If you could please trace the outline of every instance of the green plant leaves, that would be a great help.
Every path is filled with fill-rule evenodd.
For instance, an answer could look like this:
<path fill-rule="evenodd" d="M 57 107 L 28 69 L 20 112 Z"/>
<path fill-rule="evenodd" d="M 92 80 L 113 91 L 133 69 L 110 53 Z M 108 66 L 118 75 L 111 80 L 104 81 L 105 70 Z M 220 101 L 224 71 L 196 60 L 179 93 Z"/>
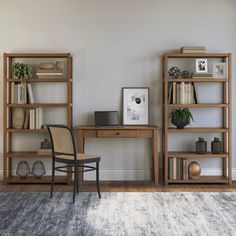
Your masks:
<path fill-rule="evenodd" d="M 32 77 L 32 69 L 31 65 L 22 63 L 16 63 L 13 65 L 12 72 L 18 79 L 22 79 L 24 80 L 29 78 Z"/>

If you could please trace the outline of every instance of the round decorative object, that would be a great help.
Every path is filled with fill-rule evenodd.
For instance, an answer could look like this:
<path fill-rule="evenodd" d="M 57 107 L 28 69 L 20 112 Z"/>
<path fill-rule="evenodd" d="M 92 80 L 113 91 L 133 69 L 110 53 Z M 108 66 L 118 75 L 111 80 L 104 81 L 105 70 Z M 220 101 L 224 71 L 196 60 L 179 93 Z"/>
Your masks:
<path fill-rule="evenodd" d="M 179 78 L 181 74 L 180 69 L 177 67 L 171 67 L 169 70 L 169 76 L 173 79 Z"/>
<path fill-rule="evenodd" d="M 212 153 L 217 154 L 222 153 L 223 151 L 223 145 L 222 141 L 218 140 L 220 139 L 216 137 L 214 137 L 214 139 L 211 143 L 211 149 Z"/>
<path fill-rule="evenodd" d="M 12 124 L 13 128 L 20 129 L 23 127 L 25 115 L 24 113 L 24 109 L 20 108 L 15 108 L 13 111 L 12 120 Z"/>
<path fill-rule="evenodd" d="M 199 137 L 198 141 L 196 143 L 196 153 L 201 154 L 203 154 L 207 152 L 207 143 L 204 139 L 204 138 Z"/>
<path fill-rule="evenodd" d="M 189 71 L 188 71 L 185 70 L 181 72 L 181 77 L 184 78 L 189 78 L 190 76 L 190 75 Z"/>
<path fill-rule="evenodd" d="M 37 178 L 41 178 L 42 176 L 46 174 L 45 168 L 43 162 L 41 161 L 38 161 L 34 162 L 32 169 L 32 175 L 33 175 Z"/>
<path fill-rule="evenodd" d="M 41 142 L 41 149 L 51 149 L 51 143 L 52 142 L 48 141 L 48 139 L 43 139 L 45 140 Z"/>
<path fill-rule="evenodd" d="M 17 166 L 16 175 L 17 175 L 22 178 L 24 178 L 28 175 L 30 174 L 30 168 L 28 162 L 24 161 L 20 161 Z"/>
<path fill-rule="evenodd" d="M 189 178 L 195 180 L 199 179 L 201 171 L 201 168 L 198 162 L 194 161 L 190 163 L 188 167 L 188 170 Z"/>
<path fill-rule="evenodd" d="M 175 119 L 172 115 L 171 120 L 172 124 L 176 126 L 178 129 L 182 129 L 186 126 L 190 124 L 190 120 L 189 118 Z"/>
<path fill-rule="evenodd" d="M 40 63 L 39 66 L 40 69 L 54 69 L 55 65 L 54 63 L 46 62 L 44 63 Z"/>

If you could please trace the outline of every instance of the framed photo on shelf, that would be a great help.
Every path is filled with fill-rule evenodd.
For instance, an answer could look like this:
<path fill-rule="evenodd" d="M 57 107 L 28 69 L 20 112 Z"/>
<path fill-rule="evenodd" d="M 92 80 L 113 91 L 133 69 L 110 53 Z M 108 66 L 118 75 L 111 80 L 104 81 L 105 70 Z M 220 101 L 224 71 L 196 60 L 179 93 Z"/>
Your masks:
<path fill-rule="evenodd" d="M 207 63 L 207 59 L 202 59 L 198 58 L 197 60 L 196 58 L 196 73 L 206 73 L 208 72 Z"/>
<path fill-rule="evenodd" d="M 227 78 L 227 63 L 213 63 L 213 77 L 216 78 Z"/>
<path fill-rule="evenodd" d="M 149 125 L 149 88 L 147 87 L 125 87 L 123 88 L 122 89 L 123 109 L 123 125 Z"/>

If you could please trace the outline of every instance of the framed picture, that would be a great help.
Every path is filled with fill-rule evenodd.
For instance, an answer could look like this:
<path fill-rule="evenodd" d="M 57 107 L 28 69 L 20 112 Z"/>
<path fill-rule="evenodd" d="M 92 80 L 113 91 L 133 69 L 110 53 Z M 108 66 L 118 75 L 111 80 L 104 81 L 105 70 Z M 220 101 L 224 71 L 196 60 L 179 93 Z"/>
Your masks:
<path fill-rule="evenodd" d="M 149 88 L 147 87 L 124 87 L 126 88 L 122 88 L 123 106 L 123 125 L 148 125 L 149 123 Z"/>
<path fill-rule="evenodd" d="M 198 58 L 197 60 L 196 58 L 196 73 L 206 73 L 208 72 L 207 63 L 207 59 L 202 59 Z"/>
<path fill-rule="evenodd" d="M 227 78 L 227 63 L 213 63 L 213 77 L 216 78 Z"/>

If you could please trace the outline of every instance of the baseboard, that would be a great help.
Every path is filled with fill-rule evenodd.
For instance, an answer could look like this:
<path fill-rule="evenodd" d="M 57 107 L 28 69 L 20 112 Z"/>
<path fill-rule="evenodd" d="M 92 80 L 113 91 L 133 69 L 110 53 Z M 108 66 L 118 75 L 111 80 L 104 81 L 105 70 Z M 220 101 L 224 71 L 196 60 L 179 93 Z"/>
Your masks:
<path fill-rule="evenodd" d="M 153 173 L 149 170 L 107 170 L 101 169 L 100 172 L 100 179 L 103 180 L 114 180 L 112 181 L 119 180 L 128 180 L 132 181 L 139 180 L 150 180 Z M 223 174 L 221 168 L 216 168 L 212 169 L 208 168 L 202 168 L 201 173 L 203 175 L 219 175 Z M 95 173 L 90 172 L 92 173 L 86 173 L 86 180 L 94 180 L 95 178 Z M 236 169 L 235 167 L 232 171 L 232 179 L 236 181 Z M 4 170 L 0 169 L 0 180 L 3 180 L 3 171 Z M 48 170 L 48 173 L 50 173 L 50 170 Z M 162 172 L 162 170 L 159 171 Z"/>

